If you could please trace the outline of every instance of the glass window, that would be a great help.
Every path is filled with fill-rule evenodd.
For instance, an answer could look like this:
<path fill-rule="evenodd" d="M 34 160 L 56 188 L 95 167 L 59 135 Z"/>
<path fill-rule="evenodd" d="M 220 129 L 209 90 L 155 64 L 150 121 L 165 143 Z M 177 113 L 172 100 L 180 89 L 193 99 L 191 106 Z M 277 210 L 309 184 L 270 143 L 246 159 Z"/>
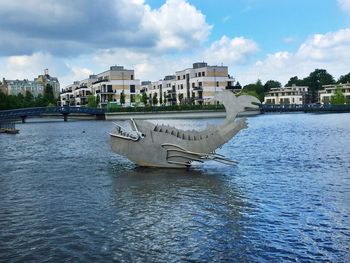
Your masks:
<path fill-rule="evenodd" d="M 130 85 L 130 93 L 135 93 L 135 85 Z"/>

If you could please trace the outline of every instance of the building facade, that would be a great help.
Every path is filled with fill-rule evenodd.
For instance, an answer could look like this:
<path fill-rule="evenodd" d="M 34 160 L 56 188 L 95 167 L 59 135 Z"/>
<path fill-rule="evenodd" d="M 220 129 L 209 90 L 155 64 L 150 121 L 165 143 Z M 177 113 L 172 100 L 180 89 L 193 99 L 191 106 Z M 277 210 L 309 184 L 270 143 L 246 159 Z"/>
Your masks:
<path fill-rule="evenodd" d="M 38 77 L 33 80 L 36 82 L 41 83 L 45 90 L 47 87 L 47 85 L 50 85 L 52 87 L 52 91 L 55 98 L 59 98 L 60 96 L 60 84 L 57 78 L 58 77 L 53 77 L 49 75 L 49 73 L 48 69 L 45 69 L 44 71 L 44 75 L 38 75 Z"/>
<path fill-rule="evenodd" d="M 338 87 L 340 88 L 345 97 L 348 102 L 350 102 L 350 83 L 344 83 L 346 84 L 330 85 L 324 85 L 322 86 L 323 90 L 321 90 L 318 92 L 319 98 L 319 102 L 322 104 L 329 104 L 331 99 L 331 96 L 334 95 L 337 88 Z"/>
<path fill-rule="evenodd" d="M 136 99 L 136 95 L 140 93 L 140 81 L 134 78 L 134 70 L 130 70 L 126 69 L 122 66 L 111 66 L 109 70 L 103 72 L 95 75 L 90 75 L 88 79 L 77 81 L 63 89 L 60 96 L 61 105 L 78 106 L 84 106 L 88 104 L 87 96 L 94 95 L 99 102 L 99 107 L 107 107 L 108 104 L 115 104 L 129 106 L 134 104 Z"/>
<path fill-rule="evenodd" d="M 35 81 L 31 81 L 26 79 L 22 80 L 7 80 L 4 78 L 0 87 L 1 91 L 6 95 L 16 95 L 21 94 L 25 96 L 27 91 L 28 91 L 35 97 L 36 97 L 40 94 L 42 94 L 43 96 L 44 89 L 43 85 L 39 82 Z"/>
<path fill-rule="evenodd" d="M 149 98 L 150 99 L 156 95 L 158 99 L 158 105 L 162 104 L 166 105 L 183 104 L 207 104 L 214 103 L 212 100 L 214 96 L 215 92 L 227 89 L 233 90 L 238 87 L 235 84 L 235 80 L 228 73 L 228 66 L 210 66 L 204 62 L 200 62 L 198 63 L 194 63 L 192 68 L 190 68 L 175 72 L 175 74 L 167 76 L 162 80 L 154 82 L 144 82 L 145 85 L 142 85 L 141 90 L 146 92 Z"/>
<path fill-rule="evenodd" d="M 306 104 L 307 100 L 308 88 L 307 86 L 300 86 L 292 85 L 291 87 L 287 87 L 275 88 L 271 89 L 265 96 L 263 104 L 281 104 L 279 105 L 285 104 L 289 105 L 290 104 L 295 104 L 297 105 Z"/>
<path fill-rule="evenodd" d="M 52 87 L 52 91 L 55 98 L 59 98 L 60 92 L 60 84 L 57 78 L 50 76 L 47 69 L 44 70 L 44 75 L 40 75 L 32 81 L 27 79 L 21 80 L 15 79 L 17 80 L 6 80 L 4 77 L 0 86 L 0 90 L 7 95 L 16 95 L 20 94 L 25 95 L 28 90 L 36 98 L 39 94 L 43 95 L 45 94 L 45 90 L 48 84 Z"/>

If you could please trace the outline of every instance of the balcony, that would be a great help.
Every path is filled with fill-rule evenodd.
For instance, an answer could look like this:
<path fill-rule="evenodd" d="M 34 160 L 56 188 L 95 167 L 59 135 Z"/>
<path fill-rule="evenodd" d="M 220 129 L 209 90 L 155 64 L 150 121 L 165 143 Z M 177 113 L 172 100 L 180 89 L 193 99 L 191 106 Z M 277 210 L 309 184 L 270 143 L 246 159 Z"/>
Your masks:
<path fill-rule="evenodd" d="M 193 90 L 198 91 L 203 91 L 203 87 L 201 86 L 199 87 L 193 87 Z"/>
<path fill-rule="evenodd" d="M 107 79 L 101 79 L 103 80 L 98 80 L 94 82 L 91 83 L 94 84 L 105 82 L 109 82 L 109 80 Z"/>

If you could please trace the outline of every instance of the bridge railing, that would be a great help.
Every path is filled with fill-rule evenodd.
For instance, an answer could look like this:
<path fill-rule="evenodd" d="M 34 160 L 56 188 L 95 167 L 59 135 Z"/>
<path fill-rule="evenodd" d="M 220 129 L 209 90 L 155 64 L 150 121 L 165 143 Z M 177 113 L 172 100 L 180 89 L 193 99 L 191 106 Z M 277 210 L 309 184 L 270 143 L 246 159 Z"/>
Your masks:
<path fill-rule="evenodd" d="M 75 107 L 64 106 L 60 106 L 56 107 L 40 107 L 28 108 L 16 109 L 0 111 L 0 118 L 12 118 L 26 116 L 38 116 L 44 114 L 56 114 L 54 113 L 64 114 L 79 113 L 77 114 L 99 115 L 103 115 L 105 112 L 105 110 L 100 108 Z"/>
<path fill-rule="evenodd" d="M 260 104 L 260 108 L 264 111 L 268 112 L 289 111 L 301 111 L 310 112 L 315 111 L 315 112 L 319 111 L 320 112 L 324 111 L 335 112 L 350 112 L 350 104 L 339 105 L 323 104 L 303 104 L 299 105 L 293 104 L 286 104 L 282 105 L 276 104 Z"/>

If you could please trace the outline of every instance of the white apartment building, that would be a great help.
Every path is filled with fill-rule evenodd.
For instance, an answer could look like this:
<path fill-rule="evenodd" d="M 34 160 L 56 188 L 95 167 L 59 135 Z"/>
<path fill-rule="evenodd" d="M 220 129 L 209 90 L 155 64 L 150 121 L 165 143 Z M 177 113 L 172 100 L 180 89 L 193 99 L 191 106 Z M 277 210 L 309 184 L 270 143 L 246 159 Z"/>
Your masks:
<path fill-rule="evenodd" d="M 306 98 L 308 91 L 308 87 L 306 86 L 300 86 L 292 85 L 291 87 L 287 87 L 275 88 L 271 89 L 266 95 L 264 99 L 264 104 L 294 104 L 298 105 L 305 104 L 306 102 Z"/>
<path fill-rule="evenodd" d="M 156 92 L 159 103 L 159 105 L 161 100 L 165 105 L 192 103 L 201 104 L 214 103 L 210 100 L 213 98 L 216 91 L 221 91 L 227 89 L 235 89 L 234 83 L 235 81 L 228 73 L 228 66 L 210 66 L 203 62 L 194 63 L 192 68 L 185 69 L 177 72 L 173 75 L 166 76 L 163 80 L 158 81 L 142 86 L 142 90 L 146 90 L 148 97 L 153 97 Z"/>
<path fill-rule="evenodd" d="M 80 106 L 84 106 L 88 104 L 87 97 L 89 95 L 93 95 L 98 98 L 99 106 L 106 107 L 109 103 L 114 104 L 121 104 L 121 94 L 124 94 L 125 101 L 124 105 L 129 106 L 135 103 L 135 98 L 138 93 L 139 95 L 140 85 L 140 81 L 134 78 L 134 70 L 130 70 L 126 69 L 122 66 L 111 66 L 109 70 L 103 72 L 95 75 L 90 75 L 88 79 L 77 81 L 63 89 L 60 96 L 61 100 L 61 105 Z"/>
<path fill-rule="evenodd" d="M 122 66 L 111 66 L 109 70 L 96 75 L 97 79 L 96 81 L 92 83 L 92 93 L 95 95 L 100 97 L 99 101 L 101 106 L 104 107 L 106 106 L 108 102 L 113 103 L 121 104 L 120 100 L 121 98 L 121 94 L 123 93 L 125 97 L 125 105 L 129 106 L 135 103 L 136 95 L 139 94 L 140 86 L 140 80 L 134 78 L 134 70 L 130 70 L 126 69 Z"/>
<path fill-rule="evenodd" d="M 338 87 L 340 88 L 345 97 L 346 97 L 347 101 L 350 101 L 350 83 L 344 83 L 346 84 L 330 85 L 323 85 L 323 90 L 321 90 L 317 93 L 319 93 L 319 102 L 322 104 L 329 104 L 330 102 L 331 96 L 334 95 L 337 88 Z"/>

